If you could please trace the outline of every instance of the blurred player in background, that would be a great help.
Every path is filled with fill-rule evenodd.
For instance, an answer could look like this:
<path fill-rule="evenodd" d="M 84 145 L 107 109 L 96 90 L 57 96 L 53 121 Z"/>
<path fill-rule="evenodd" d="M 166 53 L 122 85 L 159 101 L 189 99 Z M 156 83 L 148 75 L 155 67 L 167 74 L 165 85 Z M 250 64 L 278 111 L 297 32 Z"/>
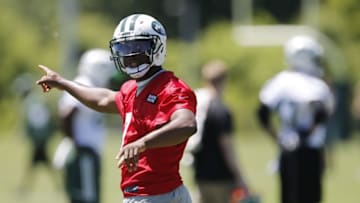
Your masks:
<path fill-rule="evenodd" d="M 166 48 L 166 31 L 159 21 L 150 16 L 142 14 L 133 14 L 122 19 L 116 28 L 110 44 L 112 59 L 118 69 L 128 74 L 131 79 L 124 83 L 118 92 L 109 89 L 89 87 L 66 79 L 57 73 L 42 65 L 39 66 L 45 73 L 37 83 L 42 86 L 45 93 L 54 88 L 63 89 L 89 107 L 101 112 L 120 114 L 122 119 L 123 137 L 120 150 L 116 157 L 118 161 L 117 166 L 122 170 L 121 187 L 124 196 L 123 203 L 138 203 L 142 202 L 153 203 L 169 202 L 180 203 L 190 203 L 191 199 L 188 191 L 184 185 L 179 172 L 179 163 L 182 157 L 187 140 L 196 130 L 195 112 L 196 108 L 196 98 L 194 92 L 181 80 L 171 72 L 166 70 L 162 66 L 165 60 Z M 104 74 L 100 71 L 96 74 Z"/>
<path fill-rule="evenodd" d="M 107 132 L 106 132 L 104 120 L 104 114 L 93 110 L 84 105 L 79 101 L 68 93 L 64 92 L 58 104 L 62 130 L 65 135 L 64 139 L 59 146 L 54 158 L 54 163 L 57 168 L 66 167 L 65 178 L 66 190 L 71 203 L 99 203 L 101 200 L 100 196 L 101 192 L 100 178 L 101 176 L 101 155 Z M 111 55 L 110 51 L 101 49 L 90 49 L 81 56 L 78 67 L 78 74 L 74 82 L 91 87 L 108 87 L 111 76 L 115 74 L 116 70 L 113 63 L 109 60 Z"/>
<path fill-rule="evenodd" d="M 25 168 L 20 187 L 20 192 L 26 192 L 33 186 L 35 169 L 42 164 L 49 172 L 57 188 L 59 188 L 59 181 L 52 167 L 48 152 L 48 145 L 55 132 L 56 127 L 52 113 L 49 104 L 33 90 L 33 87 L 30 82 L 34 80 L 32 75 L 29 73 L 24 73 L 15 79 L 13 86 L 15 91 L 22 100 L 22 113 L 24 134 L 25 134 L 31 144 L 30 160 Z"/>
<path fill-rule="evenodd" d="M 230 203 L 232 192 L 236 189 L 242 189 L 245 196 L 248 194 L 248 189 L 237 162 L 233 135 L 234 131 L 234 123 L 232 114 L 226 105 L 223 100 L 223 96 L 227 75 L 227 68 L 224 62 L 220 60 L 213 60 L 203 66 L 202 71 L 202 76 L 204 83 L 204 87 L 195 90 L 198 102 L 197 107 L 197 119 L 198 129 L 197 133 L 190 138 L 187 148 L 193 155 L 194 159 L 193 168 L 194 166 L 195 179 L 198 187 L 199 203 Z"/>
<path fill-rule="evenodd" d="M 258 113 L 258 117 L 261 124 L 268 133 L 280 147 L 280 153 L 279 168 L 281 184 L 281 203 L 317 203 L 321 201 L 322 193 L 322 180 L 324 168 L 324 148 L 326 132 L 326 123 L 334 110 L 334 97 L 326 82 L 322 79 L 324 71 L 321 62 L 323 58 L 323 48 L 313 37 L 299 35 L 292 38 L 284 45 L 285 56 L 290 68 L 279 73 L 266 82 L 260 93 L 260 107 Z M 271 112 L 276 112 L 280 119 L 281 126 L 278 130 L 271 122 Z"/>

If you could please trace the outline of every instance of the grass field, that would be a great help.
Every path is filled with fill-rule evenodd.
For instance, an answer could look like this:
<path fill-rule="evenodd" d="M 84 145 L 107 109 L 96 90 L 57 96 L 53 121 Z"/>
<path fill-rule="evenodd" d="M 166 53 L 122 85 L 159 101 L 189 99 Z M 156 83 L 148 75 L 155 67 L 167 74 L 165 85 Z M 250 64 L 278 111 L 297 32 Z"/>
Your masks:
<path fill-rule="evenodd" d="M 24 137 L 19 135 L 18 131 L 3 132 L 0 136 L 0 159 L 1 163 L 0 188 L 0 202 L 5 203 L 40 203 L 44 202 L 59 203 L 67 203 L 63 188 L 56 187 L 48 172 L 43 168 L 39 168 L 36 173 L 33 184 L 28 192 L 20 192 L 18 189 L 21 178 L 24 172 L 27 161 L 29 149 L 28 145 Z M 268 165 L 269 161 L 275 158 L 277 153 L 276 148 L 264 134 L 260 132 L 249 132 L 236 135 L 238 157 L 244 174 L 251 186 L 252 190 L 258 193 L 261 197 L 263 203 L 278 203 L 278 198 L 277 175 L 272 173 L 268 170 Z M 324 197 L 323 203 L 360 203 L 360 143 L 359 136 L 355 136 L 352 140 L 339 143 L 333 148 L 330 165 L 326 173 Z M 115 165 L 114 157 L 119 146 L 120 136 L 110 135 L 107 140 L 106 147 L 104 153 L 102 182 L 103 186 L 102 199 L 104 203 L 110 203 L 121 202 L 122 196 L 118 186 L 120 174 Z M 192 180 L 192 170 L 183 165 L 181 170 L 186 184 L 192 192 L 194 188 Z M 59 140 L 59 134 L 51 141 L 50 154 L 52 154 L 52 150 Z M 61 181 L 61 171 L 57 171 L 57 178 Z"/>

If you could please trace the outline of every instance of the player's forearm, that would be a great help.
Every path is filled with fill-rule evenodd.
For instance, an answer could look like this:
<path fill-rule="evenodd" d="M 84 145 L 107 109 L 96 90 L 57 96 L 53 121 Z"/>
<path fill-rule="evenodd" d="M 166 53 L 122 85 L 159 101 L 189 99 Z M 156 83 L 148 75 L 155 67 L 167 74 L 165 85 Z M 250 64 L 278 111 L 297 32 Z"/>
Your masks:
<path fill-rule="evenodd" d="M 193 113 L 188 110 L 179 110 L 184 112 L 178 112 L 179 116 L 171 121 L 160 128 L 148 134 L 142 138 L 145 144 L 146 149 L 153 148 L 171 146 L 182 143 L 188 139 L 192 135 L 196 132 L 196 122 Z"/>
<path fill-rule="evenodd" d="M 152 132 L 147 135 L 143 138 L 146 146 L 146 149 L 152 148 L 163 147 L 171 146 L 179 144 L 185 141 L 194 133 L 195 133 L 196 129 L 194 126 L 190 126 L 186 127 L 184 125 L 184 127 L 172 129 L 160 129 Z"/>
<path fill-rule="evenodd" d="M 90 108 L 100 112 L 118 113 L 116 106 L 114 102 L 110 103 L 109 99 L 116 94 L 110 90 L 104 88 L 88 87 L 73 81 L 67 80 L 65 79 L 61 81 L 61 84 L 64 90 L 68 92 L 82 103 Z"/>

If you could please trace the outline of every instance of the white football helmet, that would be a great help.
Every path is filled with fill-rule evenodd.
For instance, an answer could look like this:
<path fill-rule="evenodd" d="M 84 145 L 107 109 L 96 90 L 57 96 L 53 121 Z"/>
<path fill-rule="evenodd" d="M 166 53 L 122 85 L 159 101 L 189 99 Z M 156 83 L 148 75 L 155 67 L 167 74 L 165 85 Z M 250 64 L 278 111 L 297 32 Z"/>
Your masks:
<path fill-rule="evenodd" d="M 157 20 L 149 15 L 141 14 L 133 14 L 121 20 L 114 32 L 112 40 L 110 42 L 110 47 L 112 55 L 112 59 L 118 69 L 126 73 L 133 78 L 139 78 L 143 76 L 147 73 L 151 66 L 160 66 L 164 63 L 166 51 L 166 42 L 167 36 L 163 25 Z M 135 57 L 143 54 L 147 58 L 145 63 L 142 61 L 137 68 L 131 67 L 123 61 L 128 57 Z"/>
<path fill-rule="evenodd" d="M 108 83 L 112 75 L 116 74 L 116 68 L 115 68 L 113 63 L 110 59 L 111 54 L 110 51 L 103 49 L 90 49 L 83 54 L 80 59 L 78 67 L 78 75 L 80 76 L 84 76 L 88 78 L 93 82 L 95 86 L 101 87 L 105 87 Z"/>
<path fill-rule="evenodd" d="M 322 64 L 321 65 L 323 54 L 323 49 L 321 45 L 313 38 L 308 36 L 300 35 L 294 37 L 287 41 L 284 47 L 285 56 L 288 63 L 291 69 L 309 74 L 318 77 L 322 77 L 323 73 Z"/>

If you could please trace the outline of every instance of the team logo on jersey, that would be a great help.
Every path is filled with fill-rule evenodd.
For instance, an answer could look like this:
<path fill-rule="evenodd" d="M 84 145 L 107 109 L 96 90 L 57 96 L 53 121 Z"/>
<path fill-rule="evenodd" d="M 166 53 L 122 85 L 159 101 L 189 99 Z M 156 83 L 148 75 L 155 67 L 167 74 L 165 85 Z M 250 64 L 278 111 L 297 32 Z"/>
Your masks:
<path fill-rule="evenodd" d="M 147 102 L 152 103 L 152 104 L 156 103 L 157 100 L 157 96 L 152 94 L 149 94 L 147 98 Z"/>
<path fill-rule="evenodd" d="M 138 190 L 138 186 L 131 186 L 124 189 L 125 192 L 133 193 L 137 191 Z"/>

